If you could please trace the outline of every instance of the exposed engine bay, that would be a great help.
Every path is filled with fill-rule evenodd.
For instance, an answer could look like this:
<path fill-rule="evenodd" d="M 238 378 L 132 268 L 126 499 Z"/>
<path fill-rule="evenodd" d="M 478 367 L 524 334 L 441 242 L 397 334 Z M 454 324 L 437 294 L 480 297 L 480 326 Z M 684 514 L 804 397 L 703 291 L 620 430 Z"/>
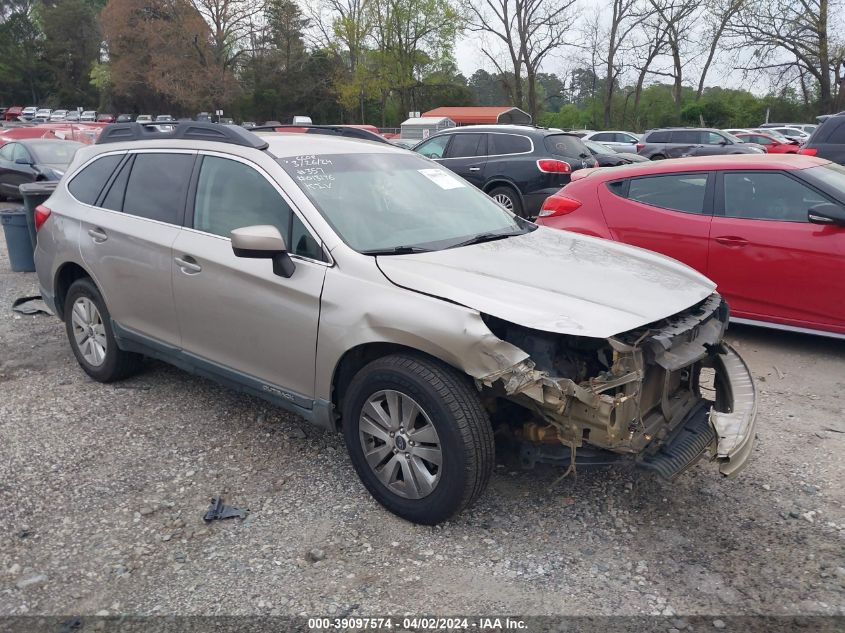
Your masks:
<path fill-rule="evenodd" d="M 485 377 L 477 382 L 487 394 L 517 404 L 533 414 L 511 426 L 513 433 L 525 443 L 562 445 L 571 449 L 573 469 L 576 450 L 585 445 L 635 457 L 638 463 L 671 480 L 709 450 L 712 459 L 720 456 L 720 437 L 732 434 L 718 425 L 734 414 L 733 396 L 724 377 L 724 355 L 732 353 L 722 341 L 728 322 L 728 305 L 715 293 L 681 313 L 607 339 L 563 335 L 533 330 L 485 315 L 485 323 L 496 336 L 528 353 L 529 358 L 507 369 Z M 747 435 L 754 411 L 741 411 L 749 419 L 744 423 L 731 419 L 735 431 L 738 424 Z M 751 383 L 751 405 L 753 410 L 753 387 Z"/>

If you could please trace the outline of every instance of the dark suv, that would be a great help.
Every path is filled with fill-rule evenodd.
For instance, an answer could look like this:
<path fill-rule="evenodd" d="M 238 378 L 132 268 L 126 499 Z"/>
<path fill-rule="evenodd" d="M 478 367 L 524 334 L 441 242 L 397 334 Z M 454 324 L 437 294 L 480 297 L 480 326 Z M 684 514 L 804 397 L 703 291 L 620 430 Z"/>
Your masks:
<path fill-rule="evenodd" d="M 705 156 L 731 154 L 750 154 L 765 153 L 765 149 L 757 145 L 746 143 L 731 134 L 716 129 L 700 128 L 665 128 L 647 131 L 643 137 L 642 143 L 638 145 L 638 154 L 652 160 L 693 156 Z"/>
<path fill-rule="evenodd" d="M 510 125 L 492 125 L 488 126 L 468 126 L 446 130 L 421 142 L 412 149 L 442 164 L 485 192 L 506 208 L 523 217 L 529 218 L 537 216 L 544 200 L 569 182 L 572 171 L 587 167 L 593 167 L 597 164 L 589 150 L 577 136 L 540 128 Z"/>
<path fill-rule="evenodd" d="M 817 156 L 845 166 L 845 111 L 838 114 L 826 117 L 814 132 L 799 153 Z"/>

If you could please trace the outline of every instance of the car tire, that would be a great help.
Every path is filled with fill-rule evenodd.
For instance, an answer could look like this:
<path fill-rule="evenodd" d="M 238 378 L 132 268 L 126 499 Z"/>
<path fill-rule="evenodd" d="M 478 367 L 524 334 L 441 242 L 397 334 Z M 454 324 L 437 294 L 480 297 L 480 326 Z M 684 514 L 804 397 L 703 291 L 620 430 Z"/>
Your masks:
<path fill-rule="evenodd" d="M 433 525 L 446 520 L 474 502 L 486 487 L 494 467 L 494 442 L 491 424 L 476 391 L 466 376 L 445 364 L 421 355 L 403 354 L 383 357 L 368 364 L 354 376 L 344 398 L 342 417 L 344 437 L 352 463 L 363 484 L 375 499 L 390 512 L 415 523 Z"/>
<path fill-rule="evenodd" d="M 64 302 L 65 310 L 64 318 L 68 339 L 76 359 L 88 375 L 97 381 L 107 383 L 123 379 L 138 371 L 142 359 L 141 355 L 119 349 L 112 330 L 110 314 L 98 289 L 90 278 L 81 278 L 72 283 L 68 291 Z"/>
<path fill-rule="evenodd" d="M 650 159 L 650 160 L 655 161 L 660 160 L 664 160 L 666 157 L 662 154 L 654 154 Z"/>
<path fill-rule="evenodd" d="M 501 205 L 518 216 L 525 218 L 525 214 L 521 199 L 516 191 L 510 187 L 504 186 L 499 186 L 489 190 L 488 195 Z"/>

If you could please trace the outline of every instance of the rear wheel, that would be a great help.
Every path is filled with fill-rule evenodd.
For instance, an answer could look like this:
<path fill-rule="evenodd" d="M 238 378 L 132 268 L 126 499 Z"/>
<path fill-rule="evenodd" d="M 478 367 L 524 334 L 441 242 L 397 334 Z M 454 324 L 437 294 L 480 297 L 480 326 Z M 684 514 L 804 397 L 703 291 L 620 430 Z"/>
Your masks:
<path fill-rule="evenodd" d="M 477 394 L 467 378 L 452 368 L 432 359 L 411 355 L 391 355 L 372 362 L 359 371 L 348 388 L 343 407 L 344 438 L 354 467 L 366 488 L 380 504 L 393 513 L 414 523 L 435 524 L 444 521 L 475 501 L 487 485 L 494 466 L 494 446 L 492 428 Z"/>
<path fill-rule="evenodd" d="M 77 279 L 70 287 L 64 302 L 66 331 L 73 352 L 85 372 L 99 382 L 111 382 L 128 377 L 140 367 L 141 355 L 119 350 L 112 330 L 110 315 L 100 292 L 90 278 Z"/>
<path fill-rule="evenodd" d="M 492 188 L 487 194 L 502 206 L 516 215 L 521 217 L 525 217 L 523 206 L 519 196 L 516 191 L 509 187 L 503 186 Z"/>
<path fill-rule="evenodd" d="M 651 157 L 651 160 L 655 161 L 658 160 L 662 160 L 666 158 L 663 154 L 656 154 Z"/>

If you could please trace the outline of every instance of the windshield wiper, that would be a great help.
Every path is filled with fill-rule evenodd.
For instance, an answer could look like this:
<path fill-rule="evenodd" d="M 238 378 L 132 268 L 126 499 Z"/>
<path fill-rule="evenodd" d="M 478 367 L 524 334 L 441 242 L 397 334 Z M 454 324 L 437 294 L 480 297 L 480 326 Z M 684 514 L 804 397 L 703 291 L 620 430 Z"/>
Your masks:
<path fill-rule="evenodd" d="M 521 232 L 501 233 L 482 233 L 466 240 L 449 246 L 448 248 L 454 248 L 477 244 L 494 241 L 524 234 L 526 232 L 522 231 Z"/>
<path fill-rule="evenodd" d="M 371 255 L 397 255 L 429 252 L 432 250 L 416 246 L 398 246 L 382 249 L 374 249 L 361 251 L 362 254 Z"/>

